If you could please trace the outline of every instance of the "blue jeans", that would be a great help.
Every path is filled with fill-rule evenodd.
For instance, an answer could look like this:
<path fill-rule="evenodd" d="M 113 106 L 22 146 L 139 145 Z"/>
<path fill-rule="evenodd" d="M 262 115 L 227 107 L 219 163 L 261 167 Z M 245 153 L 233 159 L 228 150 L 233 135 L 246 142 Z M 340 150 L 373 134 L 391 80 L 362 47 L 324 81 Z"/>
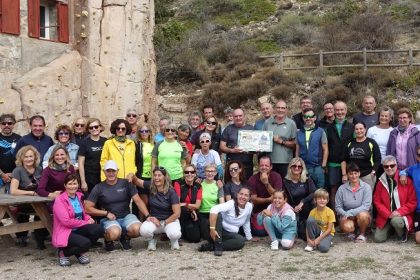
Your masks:
<path fill-rule="evenodd" d="M 307 170 L 310 176 L 314 182 L 316 187 L 319 188 L 325 188 L 325 175 L 322 167 L 321 166 L 317 166 L 315 167 L 308 167 Z"/>
<path fill-rule="evenodd" d="M 272 221 L 271 217 L 264 217 L 263 224 L 265 229 L 269 236 L 272 242 L 273 241 L 280 239 L 289 240 L 294 240 L 296 233 L 288 232 L 281 232 L 276 228 L 272 222 Z"/>
<path fill-rule="evenodd" d="M 119 218 L 115 220 L 110 220 L 106 218 L 104 218 L 100 220 L 100 224 L 102 227 L 104 231 L 113 226 L 116 226 L 125 231 L 128 231 L 128 229 L 131 225 L 137 223 L 141 223 L 135 215 L 131 213 L 122 218 Z"/>

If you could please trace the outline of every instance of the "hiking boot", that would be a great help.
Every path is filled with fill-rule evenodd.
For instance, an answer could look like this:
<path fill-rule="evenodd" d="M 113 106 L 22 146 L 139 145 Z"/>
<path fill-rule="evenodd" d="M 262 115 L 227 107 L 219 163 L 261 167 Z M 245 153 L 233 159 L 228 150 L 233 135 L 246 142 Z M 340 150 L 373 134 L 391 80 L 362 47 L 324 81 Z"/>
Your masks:
<path fill-rule="evenodd" d="M 171 244 L 171 250 L 180 250 L 180 246 L 178 240 L 170 240 Z"/>
<path fill-rule="evenodd" d="M 214 247 L 214 255 L 217 256 L 222 256 L 223 252 L 223 243 L 221 242 L 215 242 Z"/>
<path fill-rule="evenodd" d="M 111 252 L 115 251 L 115 249 L 114 242 L 112 241 L 105 241 L 105 249 L 107 252 Z"/>
<path fill-rule="evenodd" d="M 279 241 L 277 240 L 275 240 L 271 242 L 271 250 L 279 250 Z"/>
<path fill-rule="evenodd" d="M 121 237 L 120 240 L 121 245 L 124 251 L 128 251 L 132 250 L 132 247 L 130 243 L 130 239 L 126 239 L 125 237 Z"/>
<path fill-rule="evenodd" d="M 156 249 L 156 239 L 152 239 L 148 241 L 148 246 L 147 250 L 151 251 L 155 251 Z"/>
<path fill-rule="evenodd" d="M 204 242 L 206 243 L 201 244 L 199 248 L 198 249 L 199 252 L 212 251 L 214 250 L 214 244 L 209 242 Z"/>
<path fill-rule="evenodd" d="M 58 250 L 58 259 L 59 265 L 64 267 L 72 265 L 71 264 L 69 257 L 66 257 L 64 254 L 63 250 Z"/>
<path fill-rule="evenodd" d="M 79 263 L 83 265 L 89 264 L 90 262 L 90 261 L 89 257 L 85 254 L 79 254 L 81 255 L 76 255 L 77 258 Z"/>

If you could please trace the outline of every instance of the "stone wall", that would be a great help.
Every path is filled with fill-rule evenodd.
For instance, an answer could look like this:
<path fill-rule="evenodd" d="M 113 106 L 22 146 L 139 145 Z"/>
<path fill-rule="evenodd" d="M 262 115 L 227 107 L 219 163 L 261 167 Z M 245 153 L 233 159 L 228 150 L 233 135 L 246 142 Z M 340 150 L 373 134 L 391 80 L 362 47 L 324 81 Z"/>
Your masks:
<path fill-rule="evenodd" d="M 98 117 L 107 127 L 116 117 L 123 117 L 128 108 L 135 108 L 141 113 L 148 113 L 152 123 L 156 121 L 155 79 L 156 75 L 153 41 L 154 21 L 154 0 L 69 0 L 70 44 L 27 38 L 27 1 L 21 0 L 21 36 L 16 36 L 0 33 L 0 113 L 15 113 L 18 119 L 17 132 L 23 134 L 28 131 L 26 120 L 35 113 L 40 113 L 46 118 L 48 126 L 47 132 L 51 134 L 57 123 L 71 123 L 77 116 Z"/>

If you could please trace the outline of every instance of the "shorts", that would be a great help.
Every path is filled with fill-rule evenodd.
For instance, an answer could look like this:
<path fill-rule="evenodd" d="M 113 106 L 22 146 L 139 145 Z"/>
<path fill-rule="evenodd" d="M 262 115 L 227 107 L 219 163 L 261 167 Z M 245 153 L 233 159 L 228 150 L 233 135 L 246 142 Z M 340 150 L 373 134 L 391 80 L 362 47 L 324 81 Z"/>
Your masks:
<path fill-rule="evenodd" d="M 113 226 L 116 226 L 123 230 L 127 231 L 127 230 L 131 225 L 136 224 L 136 223 L 141 224 L 141 223 L 135 215 L 130 213 L 123 218 L 121 218 L 114 220 L 110 220 L 106 218 L 104 218 L 100 220 L 100 224 L 105 232 L 108 229 Z"/>
<path fill-rule="evenodd" d="M 416 232 L 420 231 L 420 212 L 415 212 L 414 215 L 414 231 Z"/>
<path fill-rule="evenodd" d="M 326 174 L 327 178 L 328 186 L 330 187 L 334 186 L 338 186 L 342 185 L 342 178 L 341 167 L 330 167 L 329 165 L 328 169 L 328 173 Z"/>

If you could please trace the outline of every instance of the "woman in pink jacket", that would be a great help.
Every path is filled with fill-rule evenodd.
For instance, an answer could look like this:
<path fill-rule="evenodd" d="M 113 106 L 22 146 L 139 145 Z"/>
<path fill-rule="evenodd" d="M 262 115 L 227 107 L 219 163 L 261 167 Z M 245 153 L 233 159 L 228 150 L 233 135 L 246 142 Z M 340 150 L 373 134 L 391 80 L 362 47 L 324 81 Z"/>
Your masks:
<path fill-rule="evenodd" d="M 83 193 L 77 192 L 80 185 L 78 174 L 70 174 L 65 178 L 64 183 L 65 191 L 55 199 L 53 209 L 54 217 L 52 243 L 58 250 L 59 266 L 71 266 L 69 257 L 75 255 L 81 265 L 88 264 L 90 261 L 86 253 L 89 249 L 103 234 L 101 227 L 86 213 L 81 198 Z"/>

